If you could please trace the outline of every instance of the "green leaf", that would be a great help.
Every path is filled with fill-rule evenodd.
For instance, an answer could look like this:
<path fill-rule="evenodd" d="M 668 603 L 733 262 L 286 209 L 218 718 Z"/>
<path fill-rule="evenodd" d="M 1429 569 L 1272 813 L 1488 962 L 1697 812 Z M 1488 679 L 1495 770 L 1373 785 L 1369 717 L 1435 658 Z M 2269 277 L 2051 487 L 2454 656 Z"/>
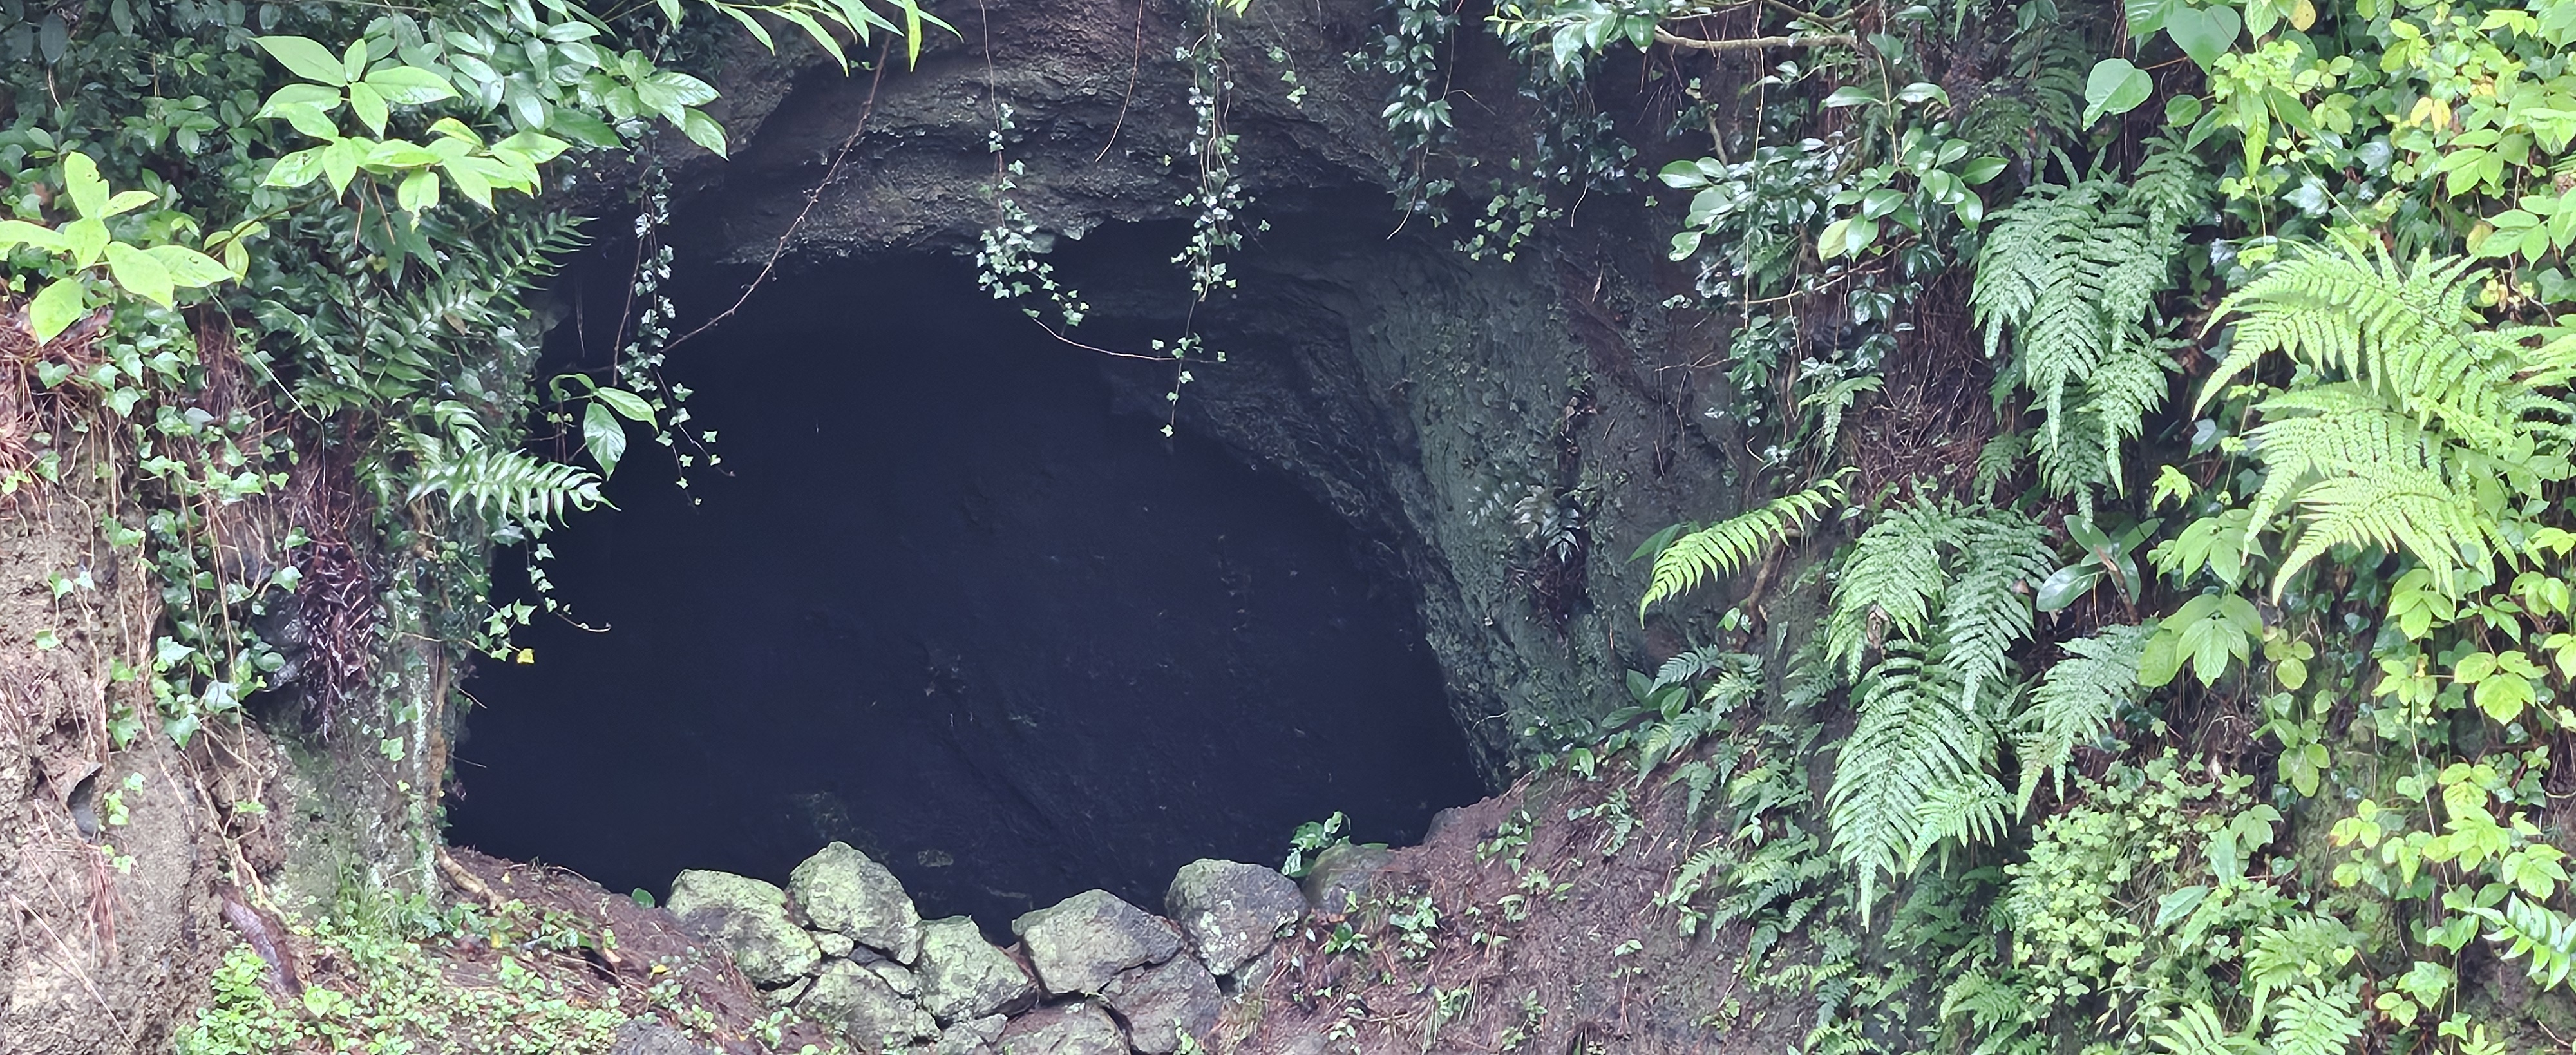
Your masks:
<path fill-rule="evenodd" d="M 622 417 L 648 425 L 654 424 L 655 416 L 651 406 L 640 396 L 623 389 L 602 386 L 594 389 L 594 395 Z"/>
<path fill-rule="evenodd" d="M 62 237 L 54 230 L 25 220 L 0 220 L 0 252 L 4 252 L 21 244 L 31 245 L 41 249 L 60 251 L 64 244 Z"/>
<path fill-rule="evenodd" d="M 2206 70 L 2212 69 L 2217 58 L 2235 44 L 2242 30 L 2242 21 L 2235 9 L 2221 6 L 2206 8 L 2181 7 L 2169 12 L 2164 28 L 2180 48 Z"/>
<path fill-rule="evenodd" d="M 361 156 L 359 139 L 342 139 L 321 148 L 321 166 L 334 188 L 335 195 L 344 194 L 350 182 L 354 179 Z"/>
<path fill-rule="evenodd" d="M 232 270 L 207 254 L 183 246 L 173 245 L 160 245 L 144 251 L 156 260 L 166 269 L 175 285 L 187 288 L 203 288 L 219 284 L 233 277 Z"/>
<path fill-rule="evenodd" d="M 584 146 L 596 149 L 615 149 L 622 145 L 622 141 L 611 126 L 596 117 L 575 109 L 558 107 L 550 110 L 547 124 L 550 129 Z"/>
<path fill-rule="evenodd" d="M 717 91 L 698 78 L 672 71 L 658 71 L 635 82 L 634 89 L 640 102 L 646 107 L 676 124 L 681 123 L 680 112 L 683 108 L 701 106 L 717 98 Z"/>
<path fill-rule="evenodd" d="M 2102 570 L 2097 563 L 2086 562 L 2059 568 L 2040 584 L 2036 597 L 2037 611 L 2052 612 L 2064 609 L 2089 592 L 2102 579 Z"/>
<path fill-rule="evenodd" d="M 107 203 L 102 215 L 109 217 L 123 214 L 153 203 L 159 200 L 159 196 L 149 191 L 136 190 L 117 193 Z"/>
<path fill-rule="evenodd" d="M 1958 172 L 1961 181 L 1971 186 L 1983 184 L 1993 179 L 2009 166 L 2008 160 L 1999 156 L 1985 156 L 1970 162 Z"/>
<path fill-rule="evenodd" d="M 524 155 L 531 164 L 541 164 L 558 157 L 570 149 L 571 144 L 561 139 L 543 133 L 523 130 L 508 137 L 493 146 L 494 151 L 507 150 Z"/>
<path fill-rule="evenodd" d="M 344 82 L 353 84 L 363 78 L 370 56 L 370 47 L 362 37 L 350 42 L 345 49 L 341 58 Z"/>
<path fill-rule="evenodd" d="M 366 75 L 363 82 L 389 104 L 411 106 L 424 105 L 456 97 L 457 92 L 449 82 L 434 71 L 414 66 L 389 66 Z"/>
<path fill-rule="evenodd" d="M 2130 36 L 2142 40 L 2164 27 L 2169 12 L 2178 5 L 2179 0 L 2124 0 L 2123 9 Z"/>
<path fill-rule="evenodd" d="M 65 188 L 80 216 L 87 219 L 101 219 L 105 217 L 109 194 L 108 186 L 100 174 L 95 162 L 85 154 L 74 152 L 63 156 Z"/>
<path fill-rule="evenodd" d="M 438 202 L 440 184 L 437 172 L 425 168 L 410 172 L 400 183 L 397 190 L 397 203 L 400 208 L 416 215 L 426 211 Z"/>
<path fill-rule="evenodd" d="M 308 80 L 335 86 L 346 85 L 348 81 L 342 61 L 316 41 L 300 36 L 261 36 L 252 39 L 290 71 Z"/>
<path fill-rule="evenodd" d="M 1857 86 L 1845 86 L 1836 90 L 1827 97 L 1823 104 L 1826 109 L 1839 108 L 1882 102 L 1875 93 L 1863 87 Z"/>
<path fill-rule="evenodd" d="M 100 260 L 112 238 L 103 220 L 84 218 L 65 223 L 59 230 L 64 252 L 71 257 L 74 268 L 87 268 Z"/>
<path fill-rule="evenodd" d="M 150 254 L 121 242 L 113 242 L 107 247 L 106 256 L 111 276 L 117 285 L 128 292 L 160 305 L 170 306 L 174 292 L 174 282 L 167 268 Z"/>
<path fill-rule="evenodd" d="M 2128 113 L 2146 100 L 2152 92 L 2152 81 L 2148 74 L 2125 59 L 2109 58 L 2096 63 L 2089 76 L 2085 93 L 2087 107 L 2083 121 L 2088 124 L 2105 115 L 2116 115 Z"/>
<path fill-rule="evenodd" d="M 48 285 L 33 298 L 30 305 L 30 323 L 39 342 L 49 342 L 84 314 L 83 296 L 85 281 L 80 275 L 72 275 Z"/>
<path fill-rule="evenodd" d="M 322 154 L 326 147 L 315 147 L 291 153 L 277 160 L 263 181 L 264 185 L 279 187 L 300 187 L 311 182 L 323 173 Z"/>
<path fill-rule="evenodd" d="M 389 116 L 389 107 L 383 98 L 367 83 L 356 83 L 348 86 L 348 99 L 352 112 L 372 134 L 381 136 L 384 132 Z"/>
<path fill-rule="evenodd" d="M 700 110 L 692 108 L 683 110 L 680 125 L 681 130 L 694 142 L 720 157 L 728 156 L 725 134 L 720 124 Z"/>
<path fill-rule="evenodd" d="M 609 477 L 626 450 L 627 440 L 623 425 L 602 401 L 594 401 L 589 405 L 584 417 L 583 431 L 586 448 L 600 466 L 602 478 Z"/>
<path fill-rule="evenodd" d="M 678 0 L 656 0 L 658 6 L 668 22 L 674 27 L 679 26 L 683 18 L 683 10 Z"/>
<path fill-rule="evenodd" d="M 2190 914 L 2210 893 L 2210 886 L 2196 885 L 2171 891 L 2159 899 L 2154 926 L 2161 929 L 2181 920 Z"/>

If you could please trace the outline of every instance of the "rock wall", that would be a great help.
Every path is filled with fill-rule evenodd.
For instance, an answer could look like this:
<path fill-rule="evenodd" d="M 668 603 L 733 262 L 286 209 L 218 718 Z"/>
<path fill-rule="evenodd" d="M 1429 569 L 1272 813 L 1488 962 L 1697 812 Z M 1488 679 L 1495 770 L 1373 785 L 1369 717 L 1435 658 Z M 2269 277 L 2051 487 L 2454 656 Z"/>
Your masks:
<path fill-rule="evenodd" d="M 1260 5 L 1227 27 L 1228 129 L 1239 136 L 1237 172 L 1254 200 L 1242 219 L 1248 242 L 1226 258 L 1236 284 L 1196 305 L 1171 260 L 1189 234 L 1183 198 L 1193 189 L 1191 71 L 1173 52 L 1194 34 L 1182 3 L 999 2 L 977 6 L 955 37 L 936 35 L 917 68 L 848 76 L 732 43 L 716 59 L 738 148 L 729 163 L 702 158 L 677 164 L 673 244 L 720 295 L 682 309 L 711 314 L 773 257 L 788 271 L 826 272 L 839 259 L 971 253 L 1000 214 L 992 188 L 1003 165 L 1060 278 L 1082 289 L 1094 309 L 1072 339 L 1134 353 L 1193 329 L 1226 357 L 1196 364 L 1178 406 L 1179 442 L 1219 442 L 1248 463 L 1285 473 L 1358 528 L 1390 583 L 1412 594 L 1447 677 L 1453 709 L 1495 779 L 1508 769 L 1517 736 L 1534 722 L 1597 714 L 1621 702 L 1620 674 L 1679 643 L 1660 626 L 1649 643 L 1629 612 L 1644 583 L 1628 552 L 1674 521 L 1716 519 L 1736 506 L 1725 425 L 1702 418 L 1693 365 L 1717 360 L 1725 324 L 1661 306 L 1686 279 L 1653 265 L 1669 219 L 1637 193 L 1553 191 L 1575 210 L 1505 259 L 1470 260 L 1452 247 L 1466 225 L 1404 215 L 1384 186 L 1395 149 L 1379 116 L 1392 83 L 1371 64 L 1345 61 L 1379 47 L 1381 11 L 1366 0 Z M 1447 75 L 1457 96 L 1478 102 L 1458 145 L 1497 165 L 1525 150 L 1538 125 L 1516 92 L 1520 70 L 1472 25 L 1459 32 Z M 1174 381 L 1170 367 L 1096 356 L 1141 414 L 1160 422 Z M 1484 199 L 1462 192 L 1452 204 L 1478 211 Z"/>
<path fill-rule="evenodd" d="M 1158 917 L 1098 889 L 1023 915 L 1011 924 L 1017 941 L 1006 949 L 989 943 L 970 917 L 924 920 L 890 871 L 848 845 L 834 842 L 798 867 L 786 889 L 748 877 L 709 871 L 683 872 L 665 906 L 694 934 L 725 951 L 770 1000 L 868 1050 L 929 1055 L 1166 1055 L 1210 1042 L 1231 995 L 1257 986 L 1270 975 L 1272 941 L 1305 917 L 1309 902 L 1297 883 L 1266 867 L 1203 859 L 1178 871 Z M 1311 890 L 1339 889 L 1374 859 L 1343 856 L 1323 862 L 1309 878 Z"/>

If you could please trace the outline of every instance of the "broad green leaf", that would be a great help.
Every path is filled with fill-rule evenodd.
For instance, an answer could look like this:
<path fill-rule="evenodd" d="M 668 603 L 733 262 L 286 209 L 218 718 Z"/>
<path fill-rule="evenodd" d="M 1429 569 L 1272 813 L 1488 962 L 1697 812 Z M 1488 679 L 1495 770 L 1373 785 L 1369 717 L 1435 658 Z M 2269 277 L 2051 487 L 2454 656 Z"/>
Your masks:
<path fill-rule="evenodd" d="M 718 98 L 716 90 L 697 78 L 673 71 L 658 71 L 635 82 L 635 90 L 639 99 L 648 108 L 668 115 L 675 114 L 679 108 L 701 106 Z"/>
<path fill-rule="evenodd" d="M 2131 38 L 2142 40 L 2164 27 L 2168 13 L 2179 4 L 2179 0 L 2124 0 L 2123 11 Z"/>
<path fill-rule="evenodd" d="M 56 281 L 35 295 L 30 304 L 30 323 L 38 342 L 49 342 L 84 314 L 83 295 L 85 280 L 77 274 Z"/>
<path fill-rule="evenodd" d="M 233 272 L 229 267 L 202 252 L 178 245 L 160 245 L 144 251 L 160 263 L 167 271 L 176 286 L 188 288 L 203 288 L 219 284 L 233 277 Z"/>
<path fill-rule="evenodd" d="M 64 224 L 59 230 L 63 243 L 64 252 L 71 257 L 74 268 L 85 268 L 98 263 L 112 239 L 103 220 L 84 218 Z"/>
<path fill-rule="evenodd" d="M 656 0 L 658 6 L 668 22 L 674 27 L 680 26 L 683 18 L 683 10 L 678 0 Z"/>
<path fill-rule="evenodd" d="M 348 99 L 352 112 L 371 133 L 379 136 L 383 135 L 389 116 L 389 106 L 373 87 L 365 83 L 354 83 L 348 86 Z"/>
<path fill-rule="evenodd" d="M 2096 63 L 2089 75 L 2085 94 L 2087 106 L 2084 117 L 2087 125 L 2105 115 L 2118 115 L 2128 113 L 2146 100 L 2152 92 L 2152 81 L 2148 74 L 2125 59 L 2109 58 Z"/>
<path fill-rule="evenodd" d="M 439 198 L 439 178 L 436 172 L 428 169 L 421 169 L 410 172 L 397 187 L 397 202 L 399 207 L 416 215 L 434 206 Z"/>
<path fill-rule="evenodd" d="M 289 188 L 303 186 L 321 175 L 323 171 L 321 157 L 324 147 L 315 147 L 291 153 L 278 159 L 264 179 L 264 185 Z"/>
<path fill-rule="evenodd" d="M 1903 103 L 1916 104 L 1927 101 L 1939 101 L 1945 106 L 1950 104 L 1950 98 L 1946 90 L 1938 85 L 1926 82 L 1914 82 L 1898 90 L 1897 99 Z"/>
<path fill-rule="evenodd" d="M 4 252 L 21 244 L 31 245 L 41 249 L 60 251 L 64 244 L 62 237 L 54 230 L 25 220 L 0 220 L 0 252 Z"/>
<path fill-rule="evenodd" d="M 550 111 L 548 123 L 550 129 L 582 145 L 596 149 L 615 149 L 622 145 L 622 140 L 610 125 L 587 113 L 569 108 L 555 108 Z"/>
<path fill-rule="evenodd" d="M 541 164 L 554 159 L 568 150 L 572 144 L 553 136 L 531 131 L 520 131 L 494 145 L 493 150 L 508 150 L 526 156 L 531 163 Z"/>
<path fill-rule="evenodd" d="M 716 121 L 698 109 L 683 110 L 680 128 L 694 142 L 721 157 L 728 156 L 724 131 Z"/>
<path fill-rule="evenodd" d="M 432 70 L 407 65 L 386 67 L 367 74 L 362 84 L 372 89 L 388 104 L 410 106 L 424 105 L 456 97 L 457 92 L 449 82 Z"/>
<path fill-rule="evenodd" d="M 1826 109 L 1838 108 L 1877 103 L 1881 101 L 1874 92 L 1860 86 L 1845 86 L 1836 90 L 1827 97 L 1823 104 Z"/>
<path fill-rule="evenodd" d="M 345 194 L 348 186 L 355 176 L 361 157 L 361 139 L 342 139 L 321 148 L 321 162 L 324 173 L 333 185 L 335 195 Z"/>
<path fill-rule="evenodd" d="M 772 9 L 774 13 L 805 29 L 811 38 L 846 71 L 849 63 L 836 37 L 812 17 L 784 6 Z"/>
<path fill-rule="evenodd" d="M 149 191 L 136 190 L 117 193 L 107 202 L 103 216 L 114 216 L 123 214 L 153 203 L 159 200 L 159 196 Z"/>
<path fill-rule="evenodd" d="M 112 243 L 107 247 L 106 256 L 111 277 L 125 291 L 160 305 L 170 306 L 174 292 L 174 282 L 167 268 L 150 254 L 123 243 Z"/>
<path fill-rule="evenodd" d="M 2154 927 L 2161 929 L 2180 921 L 2191 913 L 2210 893 L 2210 886 L 2196 885 L 2175 890 L 2166 894 L 2159 899 L 2157 913 L 2154 920 Z"/>
<path fill-rule="evenodd" d="M 286 105 L 304 105 L 316 107 L 326 112 L 337 107 L 343 99 L 341 90 L 336 87 L 310 83 L 293 83 L 280 88 L 270 96 L 263 106 L 264 113 Z"/>
<path fill-rule="evenodd" d="M 627 440 L 623 425 L 603 402 L 593 401 L 584 414 L 583 431 L 586 448 L 600 467 L 602 478 L 610 477 L 625 451 Z"/>
<path fill-rule="evenodd" d="M 342 61 L 316 41 L 300 36 L 261 36 L 252 39 L 290 71 L 308 80 L 335 86 L 347 85 L 348 79 Z"/>
<path fill-rule="evenodd" d="M 2087 593 L 2097 584 L 2103 575 L 2099 564 L 2080 563 L 2059 568 L 2042 582 L 2036 593 L 2036 609 L 2043 612 L 2055 612 L 2068 607 Z"/>
<path fill-rule="evenodd" d="M 109 194 L 109 189 L 93 160 L 85 154 L 75 152 L 63 156 L 65 189 L 72 199 L 75 209 L 82 218 L 101 219 L 105 217 Z"/>
<path fill-rule="evenodd" d="M 594 395 L 623 417 L 647 425 L 653 425 L 655 418 L 651 405 L 639 396 L 623 389 L 602 386 L 594 388 Z"/>
<path fill-rule="evenodd" d="M 2007 159 L 1997 156 L 1985 156 L 1970 162 L 1959 171 L 1959 178 L 1965 183 L 1972 186 L 1985 183 L 1999 175 L 2009 164 Z"/>
<path fill-rule="evenodd" d="M 475 158 L 460 158 L 450 160 L 442 164 L 441 168 L 468 199 L 488 210 L 492 208 L 491 186 L 474 165 Z"/>
<path fill-rule="evenodd" d="M 2295 657 L 2281 659 L 2274 666 L 2274 676 L 2284 688 L 2295 690 L 2302 688 L 2308 680 L 2308 670 L 2306 662 Z"/>
<path fill-rule="evenodd" d="M 355 83 L 364 76 L 370 57 L 370 49 L 365 40 L 362 38 L 349 42 L 341 59 L 344 83 Z"/>
<path fill-rule="evenodd" d="M 306 104 L 286 104 L 269 108 L 268 113 L 272 116 L 284 119 L 299 132 L 316 139 L 331 140 L 339 138 L 339 128 L 328 116 L 324 108 Z M 335 107 L 339 98 L 335 95 L 334 102 Z"/>
<path fill-rule="evenodd" d="M 1854 218 L 1845 218 L 1831 222 L 1820 234 L 1818 241 L 1818 253 L 1824 259 L 1831 260 L 1840 255 L 1849 236 L 1849 230 L 1854 222 Z"/>
<path fill-rule="evenodd" d="M 2168 13 L 2165 29 L 2179 47 L 2205 70 L 2213 69 L 2216 59 L 2236 42 L 2242 30 L 2242 20 L 2234 9 L 2223 6 L 2205 8 L 2181 7 Z"/>

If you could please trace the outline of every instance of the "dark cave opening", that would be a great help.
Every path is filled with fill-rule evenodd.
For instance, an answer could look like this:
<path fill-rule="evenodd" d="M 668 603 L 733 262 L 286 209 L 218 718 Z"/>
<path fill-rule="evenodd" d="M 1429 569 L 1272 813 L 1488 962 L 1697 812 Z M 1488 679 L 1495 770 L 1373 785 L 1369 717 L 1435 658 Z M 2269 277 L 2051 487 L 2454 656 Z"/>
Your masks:
<path fill-rule="evenodd" d="M 779 880 L 828 840 L 848 841 L 893 868 L 929 915 L 968 913 L 996 932 L 1016 914 L 1098 886 L 1153 910 L 1175 868 L 1201 856 L 1275 862 L 1296 824 L 1345 810 L 1362 841 L 1415 839 L 1433 812 L 1484 793 L 1404 586 L 1362 559 L 1352 531 L 1285 478 L 1251 469 L 1188 430 L 1166 441 L 1155 418 L 1117 411 L 1099 358 L 1062 344 L 976 288 L 963 262 L 927 259 L 838 266 L 766 287 L 737 319 L 688 347 L 671 365 L 699 424 L 717 430 L 723 467 L 675 488 L 666 454 L 641 438 L 607 491 L 614 504 L 549 535 L 548 573 L 585 628 L 547 615 L 519 635 L 534 664 L 484 663 L 467 686 L 477 701 L 458 749 L 450 838 L 491 853 L 567 866 L 611 888 L 662 891 L 680 868 L 712 868 Z"/>

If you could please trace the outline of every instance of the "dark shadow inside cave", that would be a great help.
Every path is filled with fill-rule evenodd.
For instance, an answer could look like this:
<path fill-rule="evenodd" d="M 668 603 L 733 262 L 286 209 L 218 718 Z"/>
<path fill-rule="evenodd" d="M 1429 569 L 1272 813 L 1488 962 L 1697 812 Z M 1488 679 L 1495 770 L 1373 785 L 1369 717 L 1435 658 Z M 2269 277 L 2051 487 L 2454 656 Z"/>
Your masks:
<path fill-rule="evenodd" d="M 846 840 L 890 865 L 930 916 L 969 912 L 996 932 L 1015 914 L 1097 886 L 1154 910 L 1174 869 L 1200 856 L 1274 862 L 1297 823 L 1347 810 L 1362 840 L 1409 841 L 1434 811 L 1483 793 L 1403 586 L 1361 560 L 1349 530 L 1286 479 L 1252 470 L 1189 432 L 1165 441 L 1158 420 L 1115 413 L 1101 360 L 1054 341 L 1013 309 L 986 298 L 961 262 L 918 259 L 883 266 L 843 265 L 765 289 L 735 321 L 688 346 L 672 365 L 698 423 L 718 431 L 723 467 L 673 487 L 667 454 L 641 437 L 608 491 L 615 504 L 549 536 L 551 578 L 589 631 L 548 615 L 520 634 L 535 663 L 482 665 L 458 758 L 451 838 L 489 852 L 568 866 L 611 888 L 662 891 L 680 868 L 719 868 L 783 882 L 792 866 L 828 840 Z"/>

